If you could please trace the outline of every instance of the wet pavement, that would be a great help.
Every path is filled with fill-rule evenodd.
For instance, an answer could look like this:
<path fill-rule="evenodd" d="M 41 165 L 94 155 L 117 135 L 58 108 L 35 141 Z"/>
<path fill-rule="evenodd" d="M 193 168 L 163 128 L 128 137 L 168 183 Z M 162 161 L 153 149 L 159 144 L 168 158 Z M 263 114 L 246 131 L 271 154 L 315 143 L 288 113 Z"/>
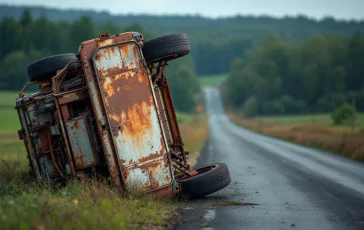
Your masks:
<path fill-rule="evenodd" d="M 364 164 L 327 152 L 293 144 L 258 134 L 233 124 L 225 114 L 218 88 L 205 88 L 206 108 L 209 119 L 210 137 L 208 142 L 201 154 L 198 165 L 213 163 L 226 163 L 230 171 L 232 182 L 228 187 L 216 193 L 199 200 L 188 201 L 186 207 L 182 212 L 183 224 L 176 226 L 176 229 L 198 229 L 202 228 L 207 230 L 222 229 L 352 229 L 364 229 Z M 235 205 L 234 201 L 258 204 L 256 205 Z"/>

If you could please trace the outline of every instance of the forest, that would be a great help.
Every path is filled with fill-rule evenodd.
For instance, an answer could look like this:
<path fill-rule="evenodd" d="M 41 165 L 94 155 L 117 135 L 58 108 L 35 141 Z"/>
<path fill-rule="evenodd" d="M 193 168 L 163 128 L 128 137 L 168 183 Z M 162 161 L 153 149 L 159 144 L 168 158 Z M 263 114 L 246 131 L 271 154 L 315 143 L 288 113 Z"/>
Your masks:
<path fill-rule="evenodd" d="M 76 53 L 81 42 L 97 37 L 101 34 L 109 33 L 116 34 L 126 31 L 137 31 L 142 33 L 147 37 L 152 38 L 151 33 L 145 32 L 143 28 L 137 24 L 133 24 L 125 26 L 116 25 L 112 22 L 108 21 L 98 25 L 93 22 L 88 16 L 82 16 L 78 19 L 72 22 L 58 22 L 52 21 L 45 16 L 34 19 L 29 11 L 25 10 L 19 19 L 8 17 L 3 18 L 0 22 L 0 90 L 20 90 L 28 81 L 26 69 L 27 65 L 34 61 L 51 55 L 63 53 Z M 196 102 L 195 98 L 200 89 L 197 80 L 193 62 L 190 56 L 186 56 L 180 60 L 172 61 L 166 71 L 168 75 L 172 91 L 177 93 L 173 95 L 176 107 L 179 111 L 190 112 L 194 111 Z"/>
<path fill-rule="evenodd" d="M 0 5 L 0 19 L 7 17 L 17 19 L 21 18 L 25 9 L 28 9 L 34 19 L 36 20 L 44 16 L 53 22 L 60 22 L 61 28 L 65 25 L 74 23 L 79 20 L 81 16 L 87 16 L 93 23 L 95 29 L 105 27 L 105 23 L 115 25 L 125 30 L 129 26 L 135 24 L 139 25 L 147 32 L 154 36 L 172 33 L 186 33 L 190 39 L 191 43 L 191 56 L 195 64 L 196 73 L 199 75 L 224 74 L 228 72 L 232 61 L 236 58 L 240 58 L 245 56 L 246 52 L 257 44 L 261 44 L 269 34 L 274 34 L 283 41 L 290 42 L 299 43 L 312 36 L 323 35 L 336 35 L 351 36 L 357 32 L 364 32 L 364 21 L 353 21 L 336 20 L 329 16 L 320 20 L 312 19 L 302 15 L 291 17 L 276 18 L 268 16 L 260 16 L 238 15 L 230 17 L 213 19 L 204 17 L 197 15 L 163 15 L 159 16 L 153 15 L 142 15 L 124 14 L 114 15 L 107 12 L 103 12 L 80 10 L 61 10 L 53 8 L 14 6 Z M 77 44 L 77 38 L 67 37 L 67 33 L 65 30 L 62 34 L 64 39 L 72 39 Z M 76 34 L 72 34 L 72 36 L 81 36 Z"/>
<path fill-rule="evenodd" d="M 197 78 L 205 75 L 230 73 L 225 86 L 225 97 L 228 104 L 249 115 L 288 114 L 329 112 L 346 102 L 356 102 L 357 110 L 364 111 L 363 69 L 364 57 L 364 21 L 339 21 L 329 17 L 319 20 L 310 19 L 305 16 L 274 18 L 267 16 L 236 16 L 228 18 L 210 19 L 195 15 L 191 16 L 112 15 L 107 12 L 50 9 L 41 7 L 0 6 L 0 90 L 18 90 L 27 82 L 26 67 L 32 61 L 54 54 L 76 52 L 81 42 L 108 32 L 114 34 L 126 31 L 141 31 L 147 39 L 170 33 L 186 33 L 191 40 L 191 54 L 181 60 L 172 61 L 167 69 L 177 110 L 188 112 L 194 111 L 198 94 L 200 90 Z"/>
<path fill-rule="evenodd" d="M 225 93 L 227 100 L 232 106 L 241 110 L 246 116 L 290 114 L 315 113 L 330 112 L 346 103 L 355 103 L 355 107 L 360 111 L 364 111 L 364 36 L 358 33 L 350 37 L 338 36 L 319 36 L 310 38 L 299 44 L 284 42 L 274 36 L 267 37 L 263 44 L 252 49 L 246 57 L 236 59 L 233 63 L 227 80 L 225 84 Z"/>

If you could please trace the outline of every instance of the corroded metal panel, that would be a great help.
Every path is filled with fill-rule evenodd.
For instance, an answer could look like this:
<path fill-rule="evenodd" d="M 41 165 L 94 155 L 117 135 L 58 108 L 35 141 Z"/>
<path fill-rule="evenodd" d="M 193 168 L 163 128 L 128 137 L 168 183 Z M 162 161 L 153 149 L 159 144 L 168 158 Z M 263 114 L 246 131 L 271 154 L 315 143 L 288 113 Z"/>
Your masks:
<path fill-rule="evenodd" d="M 116 44 L 112 46 L 102 47 L 97 50 L 93 59 L 95 70 L 99 79 L 100 89 L 104 99 L 104 104 L 108 117 L 112 132 L 113 140 L 117 153 L 119 163 L 122 169 L 123 177 L 127 187 L 137 184 L 139 189 L 146 190 L 151 190 L 163 187 L 172 183 L 173 178 L 167 152 L 168 148 L 165 142 L 159 119 L 155 97 L 149 76 L 144 69 L 141 59 L 138 44 L 134 42 L 128 42 L 120 44 Z"/>
<path fill-rule="evenodd" d="M 57 172 L 52 161 L 50 156 L 46 155 L 39 158 L 39 162 L 41 170 L 44 174 L 44 175 L 49 176 L 57 176 Z"/>
<path fill-rule="evenodd" d="M 33 172 L 35 176 L 36 179 L 40 179 L 41 176 L 39 170 L 38 163 L 34 156 L 35 154 L 31 144 L 31 142 L 29 138 L 30 135 L 28 129 L 26 120 L 24 114 L 24 110 L 20 107 L 18 107 L 18 112 L 22 128 L 24 130 L 25 134 L 24 142 L 27 150 L 31 165 L 32 165 Z"/>
<path fill-rule="evenodd" d="M 90 100 L 93 110 L 96 122 L 98 133 L 101 137 L 101 142 L 103 151 L 110 174 L 112 177 L 115 184 L 119 186 L 121 185 L 122 180 L 119 166 L 117 161 L 116 154 L 114 154 L 114 148 L 112 140 L 110 131 L 107 125 L 107 120 L 102 99 L 94 69 L 90 62 L 97 46 L 97 39 L 83 42 L 80 48 L 80 57 L 88 89 Z"/>
<path fill-rule="evenodd" d="M 66 126 L 74 159 L 76 167 L 80 169 L 92 166 L 96 164 L 96 160 L 92 146 L 93 146 L 89 136 L 90 134 L 87 125 L 85 117 L 81 116 L 73 119 L 66 122 Z"/>

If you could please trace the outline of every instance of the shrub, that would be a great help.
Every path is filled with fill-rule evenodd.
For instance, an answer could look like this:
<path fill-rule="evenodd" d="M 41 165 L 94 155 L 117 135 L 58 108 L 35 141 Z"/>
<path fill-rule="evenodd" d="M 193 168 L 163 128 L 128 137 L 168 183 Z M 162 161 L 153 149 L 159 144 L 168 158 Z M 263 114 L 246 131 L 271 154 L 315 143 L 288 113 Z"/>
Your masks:
<path fill-rule="evenodd" d="M 245 117 L 252 117 L 257 115 L 258 111 L 258 102 L 256 98 L 257 97 L 251 96 L 245 102 L 243 108 Z"/>
<path fill-rule="evenodd" d="M 345 103 L 340 107 L 336 109 L 331 113 L 331 117 L 333 121 L 334 124 L 343 124 L 343 123 L 354 115 L 355 117 L 356 112 L 355 108 L 351 105 L 347 103 Z"/>

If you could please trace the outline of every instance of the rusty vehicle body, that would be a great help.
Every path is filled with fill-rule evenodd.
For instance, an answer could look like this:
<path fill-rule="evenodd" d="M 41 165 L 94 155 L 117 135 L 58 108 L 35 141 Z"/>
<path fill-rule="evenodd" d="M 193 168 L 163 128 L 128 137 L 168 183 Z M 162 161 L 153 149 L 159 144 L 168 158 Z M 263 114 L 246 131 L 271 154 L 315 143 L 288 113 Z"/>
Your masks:
<path fill-rule="evenodd" d="M 31 170 L 36 179 L 49 178 L 53 180 L 63 180 L 69 177 L 84 177 L 90 175 L 97 175 L 107 178 L 111 178 L 113 182 L 125 190 L 135 189 L 145 192 L 153 192 L 160 196 L 171 198 L 180 192 L 183 180 L 198 176 L 202 172 L 187 165 L 186 155 L 178 125 L 167 78 L 164 73 L 168 61 L 187 54 L 188 50 L 147 61 L 143 55 L 144 38 L 140 33 L 129 32 L 116 35 L 102 35 L 98 38 L 83 42 L 79 48 L 78 54 L 61 64 L 59 69 L 48 77 L 30 78 L 31 82 L 24 87 L 16 101 L 16 106 L 21 124 L 21 128 L 18 132 L 20 138 L 24 141 Z M 41 91 L 28 95 L 23 95 L 24 89 L 31 84 L 38 84 Z M 40 71 L 49 63 L 41 59 L 43 65 Z M 57 58 L 57 65 L 64 59 Z M 28 73 L 30 73 L 32 66 L 28 66 Z M 33 66 L 41 64 L 38 60 Z M 230 177 L 224 181 L 230 183 Z"/>

